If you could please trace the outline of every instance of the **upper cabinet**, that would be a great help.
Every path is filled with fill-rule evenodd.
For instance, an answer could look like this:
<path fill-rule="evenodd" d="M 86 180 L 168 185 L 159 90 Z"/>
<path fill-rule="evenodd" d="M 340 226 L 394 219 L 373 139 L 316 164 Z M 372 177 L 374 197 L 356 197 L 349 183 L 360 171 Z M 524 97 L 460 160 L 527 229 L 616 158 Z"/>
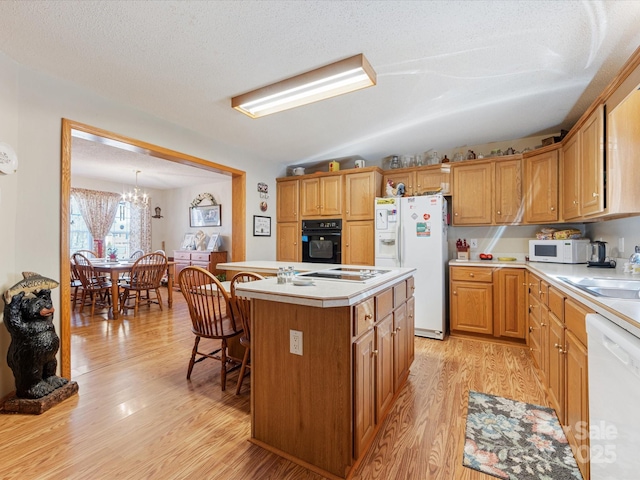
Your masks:
<path fill-rule="evenodd" d="M 475 161 L 455 164 L 452 168 L 453 172 L 453 225 L 476 225 L 513 224 L 521 222 L 523 209 L 522 196 L 522 177 L 521 156 L 517 155 L 493 160 Z"/>
<path fill-rule="evenodd" d="M 384 172 L 383 179 L 383 194 L 385 194 L 386 186 L 390 179 L 395 187 L 402 182 L 405 186 L 405 196 L 423 195 L 427 192 L 437 191 L 442 188 L 444 193 L 448 193 L 447 187 L 450 181 L 450 164 L 439 164 L 437 165 L 416 167 L 404 169 L 390 170 Z"/>
<path fill-rule="evenodd" d="M 590 115 L 584 125 L 580 128 L 579 133 L 581 145 L 580 150 L 581 155 L 580 164 L 580 207 L 582 216 L 589 216 L 603 212 L 605 207 L 604 184 L 604 108 L 602 104 Z"/>
<path fill-rule="evenodd" d="M 357 173 L 350 173 L 345 176 L 345 221 L 358 220 L 368 220 L 374 218 L 374 198 L 381 195 L 381 174 L 376 171 L 365 171 Z"/>
<path fill-rule="evenodd" d="M 523 183 L 524 188 L 525 210 L 524 218 L 526 223 L 544 223 L 555 222 L 559 220 L 558 196 L 559 150 L 560 145 L 558 144 L 541 152 L 523 159 L 524 168 Z"/>
<path fill-rule="evenodd" d="M 277 185 L 277 222 L 296 222 L 298 218 L 299 190 L 299 183 L 297 179 L 279 179 Z"/>
<path fill-rule="evenodd" d="M 329 216 L 332 217 L 342 217 L 342 191 L 343 175 L 333 175 L 327 176 L 307 178 L 300 180 L 301 195 L 300 198 L 300 208 L 302 218 L 313 218 Z"/>

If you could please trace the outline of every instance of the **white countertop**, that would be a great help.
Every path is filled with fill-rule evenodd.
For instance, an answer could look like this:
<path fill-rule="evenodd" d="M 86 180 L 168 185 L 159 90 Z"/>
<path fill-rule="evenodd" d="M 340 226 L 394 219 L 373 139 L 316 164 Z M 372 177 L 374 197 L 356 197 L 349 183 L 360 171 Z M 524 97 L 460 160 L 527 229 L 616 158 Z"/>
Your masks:
<path fill-rule="evenodd" d="M 557 278 L 562 277 L 568 277 L 583 278 L 587 277 L 610 278 L 634 280 L 640 280 L 640 276 L 623 272 L 623 262 L 619 261 L 617 268 L 599 268 L 589 267 L 585 264 L 564 264 L 516 261 L 508 262 L 476 260 L 464 261 L 451 260 L 448 265 L 455 266 L 470 266 L 512 268 L 525 268 L 542 277 L 549 283 L 569 296 L 584 304 L 601 315 L 640 338 L 640 300 L 612 298 L 592 295 Z"/>
<path fill-rule="evenodd" d="M 263 280 L 250 282 L 237 285 L 236 290 L 246 297 L 279 302 L 325 308 L 349 306 L 354 305 L 386 289 L 392 284 L 412 276 L 415 268 L 395 268 L 389 272 L 366 281 L 365 283 L 335 280 L 313 279 L 313 285 L 301 286 L 293 284 L 278 284 L 275 277 Z M 242 262 L 247 264 L 248 271 L 256 271 L 254 267 L 263 262 Z M 377 267 L 357 266 L 357 268 L 365 268 L 373 269 Z M 306 266 L 319 264 L 301 264 Z M 333 263 L 329 268 L 336 267 Z M 320 270 L 324 268 L 315 268 L 314 270 Z M 269 262 L 273 263 L 284 263 L 282 262 Z"/>
<path fill-rule="evenodd" d="M 237 272 L 246 271 L 262 274 L 276 274 L 279 267 L 286 267 L 293 266 L 296 272 L 304 272 L 331 268 L 335 268 L 339 264 L 311 263 L 293 262 L 271 261 L 261 261 L 258 260 L 254 261 L 217 263 L 217 268 L 221 270 L 233 271 Z M 342 266 L 349 266 L 347 265 L 339 265 Z M 357 268 L 363 268 L 359 266 Z"/>

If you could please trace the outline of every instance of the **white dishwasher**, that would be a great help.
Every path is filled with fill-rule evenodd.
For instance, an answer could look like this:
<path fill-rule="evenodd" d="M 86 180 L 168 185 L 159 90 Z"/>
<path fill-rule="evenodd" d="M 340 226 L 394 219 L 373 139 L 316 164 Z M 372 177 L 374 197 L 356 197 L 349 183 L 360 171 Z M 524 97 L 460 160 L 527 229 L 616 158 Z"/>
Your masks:
<path fill-rule="evenodd" d="M 590 313 L 586 318 L 588 341 L 588 360 L 591 480 L 634 480 L 640 477 L 640 339 L 602 316 Z"/>

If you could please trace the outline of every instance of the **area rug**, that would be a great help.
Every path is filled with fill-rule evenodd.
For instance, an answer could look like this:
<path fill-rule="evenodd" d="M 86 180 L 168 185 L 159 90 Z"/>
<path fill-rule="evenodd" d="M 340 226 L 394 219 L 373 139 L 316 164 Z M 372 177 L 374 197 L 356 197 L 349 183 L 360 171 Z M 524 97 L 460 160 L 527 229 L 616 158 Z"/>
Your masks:
<path fill-rule="evenodd" d="M 470 391 L 469 397 L 463 465 L 498 478 L 512 480 L 583 480 L 554 410 L 546 407 L 530 404 L 492 395 Z"/>

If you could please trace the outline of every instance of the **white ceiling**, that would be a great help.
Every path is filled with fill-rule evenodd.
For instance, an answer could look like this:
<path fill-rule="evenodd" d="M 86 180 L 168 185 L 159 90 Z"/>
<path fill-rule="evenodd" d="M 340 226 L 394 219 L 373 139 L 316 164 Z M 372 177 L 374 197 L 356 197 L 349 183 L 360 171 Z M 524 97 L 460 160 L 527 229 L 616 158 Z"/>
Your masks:
<path fill-rule="evenodd" d="M 176 124 L 204 134 L 274 168 L 354 155 L 375 162 L 389 155 L 439 150 L 550 133 L 571 127 L 640 43 L 640 1 L 220 1 L 4 1 L 0 2 L 0 49 L 19 63 L 77 83 L 106 97 L 137 107 Z M 251 119 L 230 108 L 230 97 L 358 53 L 364 53 L 377 73 L 378 86 L 259 119 Z"/>

